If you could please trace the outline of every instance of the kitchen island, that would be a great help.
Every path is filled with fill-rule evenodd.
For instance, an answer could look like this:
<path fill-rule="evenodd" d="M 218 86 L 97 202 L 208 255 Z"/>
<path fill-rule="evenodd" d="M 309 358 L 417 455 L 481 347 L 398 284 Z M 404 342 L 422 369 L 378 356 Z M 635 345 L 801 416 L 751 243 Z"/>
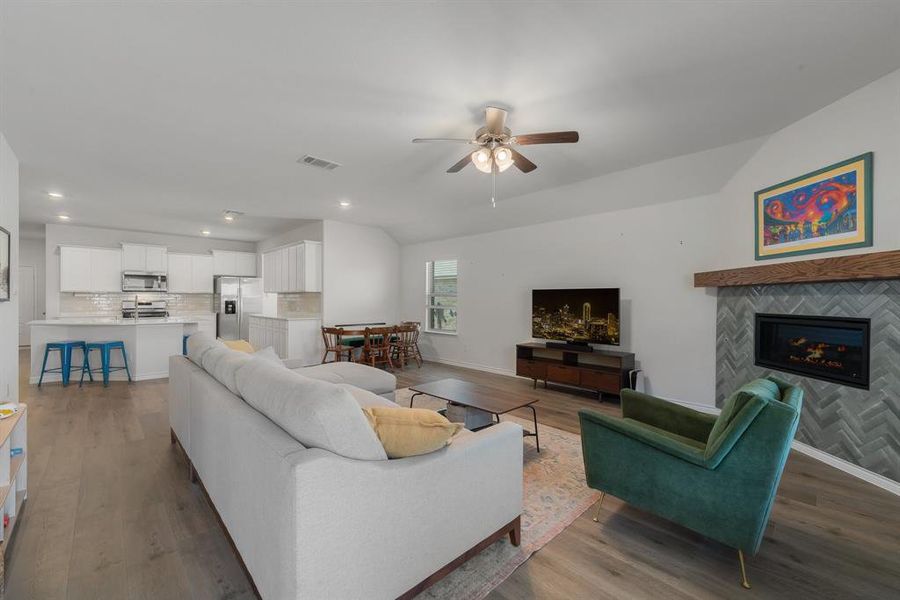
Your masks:
<path fill-rule="evenodd" d="M 171 355 L 182 353 L 183 335 L 195 332 L 198 328 L 198 319 L 187 317 L 147 318 L 135 319 L 88 317 L 84 318 L 65 318 L 33 321 L 29 323 L 31 334 L 31 358 L 30 383 L 36 384 L 40 377 L 45 347 L 48 342 L 72 341 L 99 342 L 120 340 L 124 342 L 128 356 L 129 366 L 133 380 L 168 378 L 168 360 Z M 59 368 L 59 352 L 52 352 L 46 368 Z M 99 372 L 100 362 L 99 352 L 94 351 L 91 357 L 91 366 L 96 369 L 95 378 Z M 61 381 L 61 373 L 47 373 L 44 377 L 44 383 Z M 110 374 L 111 380 L 127 380 L 126 371 L 115 371 Z M 120 352 L 114 350 L 111 360 L 113 366 L 121 364 Z M 73 354 L 73 366 L 81 366 L 81 353 L 76 350 Z M 72 371 L 73 382 L 80 377 L 80 371 Z"/>

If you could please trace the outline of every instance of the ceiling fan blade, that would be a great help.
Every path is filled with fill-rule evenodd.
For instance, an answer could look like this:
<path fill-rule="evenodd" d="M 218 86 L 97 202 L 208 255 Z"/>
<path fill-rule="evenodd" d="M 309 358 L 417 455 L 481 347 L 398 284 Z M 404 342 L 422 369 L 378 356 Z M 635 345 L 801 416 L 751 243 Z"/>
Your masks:
<path fill-rule="evenodd" d="M 461 170 L 470 163 L 472 162 L 471 158 L 471 154 L 468 154 L 459 161 L 449 168 L 446 172 L 449 173 L 455 173 Z"/>
<path fill-rule="evenodd" d="M 577 131 L 562 131 L 560 132 L 552 132 L 516 135 L 514 144 L 523 145 L 547 144 L 558 143 L 575 143 L 579 141 L 579 135 Z"/>
<path fill-rule="evenodd" d="M 505 122 L 507 115 L 507 111 L 501 108 L 490 106 L 485 107 L 485 114 L 486 126 L 489 132 L 495 134 L 500 134 L 504 132 Z"/>
<path fill-rule="evenodd" d="M 471 144 L 476 142 L 470 139 L 452 138 L 416 138 L 412 140 L 412 143 L 420 143 L 443 142 L 458 143 Z"/>
<path fill-rule="evenodd" d="M 528 173 L 538 168 L 535 164 L 523 155 L 515 150 L 516 149 L 509 148 L 514 163 L 517 168 L 524 173 Z"/>

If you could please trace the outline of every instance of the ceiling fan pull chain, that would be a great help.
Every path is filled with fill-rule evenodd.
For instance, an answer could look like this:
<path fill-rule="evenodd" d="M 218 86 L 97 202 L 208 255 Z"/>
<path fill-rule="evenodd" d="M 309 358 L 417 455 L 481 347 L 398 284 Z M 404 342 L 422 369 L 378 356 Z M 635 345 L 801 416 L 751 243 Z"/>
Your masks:
<path fill-rule="evenodd" d="M 496 166 L 492 170 L 492 196 L 491 198 L 492 208 L 496 208 L 496 199 L 495 201 L 496 193 Z"/>

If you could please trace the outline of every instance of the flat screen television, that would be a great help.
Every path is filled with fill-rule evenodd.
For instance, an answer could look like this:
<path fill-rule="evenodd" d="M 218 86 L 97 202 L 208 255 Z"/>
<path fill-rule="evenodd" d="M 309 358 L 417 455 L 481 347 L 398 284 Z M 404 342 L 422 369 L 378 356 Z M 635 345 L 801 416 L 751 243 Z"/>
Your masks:
<path fill-rule="evenodd" d="M 620 292 L 619 288 L 594 288 L 590 289 L 544 289 L 532 291 L 532 337 L 540 339 L 565 341 L 579 343 L 590 343 L 614 345 L 620 345 L 620 310 L 619 306 Z"/>

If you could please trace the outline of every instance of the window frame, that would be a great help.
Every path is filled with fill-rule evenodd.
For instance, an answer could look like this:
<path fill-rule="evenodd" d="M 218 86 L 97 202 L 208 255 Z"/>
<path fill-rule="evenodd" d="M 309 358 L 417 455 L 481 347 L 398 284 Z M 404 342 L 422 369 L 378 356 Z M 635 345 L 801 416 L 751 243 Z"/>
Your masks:
<path fill-rule="evenodd" d="M 428 259 L 425 264 L 425 314 L 423 332 L 430 334 L 456 336 L 458 335 L 460 322 L 459 319 L 459 260 L 456 258 Z M 449 262 L 450 260 L 456 264 L 456 294 L 439 293 L 435 294 L 433 290 L 434 274 L 434 264 L 441 262 Z M 431 312 L 435 309 L 452 309 L 455 311 L 456 325 L 454 330 L 433 329 L 431 325 Z M 450 298 L 455 299 L 455 306 L 451 307 L 433 304 L 433 297 Z"/>

